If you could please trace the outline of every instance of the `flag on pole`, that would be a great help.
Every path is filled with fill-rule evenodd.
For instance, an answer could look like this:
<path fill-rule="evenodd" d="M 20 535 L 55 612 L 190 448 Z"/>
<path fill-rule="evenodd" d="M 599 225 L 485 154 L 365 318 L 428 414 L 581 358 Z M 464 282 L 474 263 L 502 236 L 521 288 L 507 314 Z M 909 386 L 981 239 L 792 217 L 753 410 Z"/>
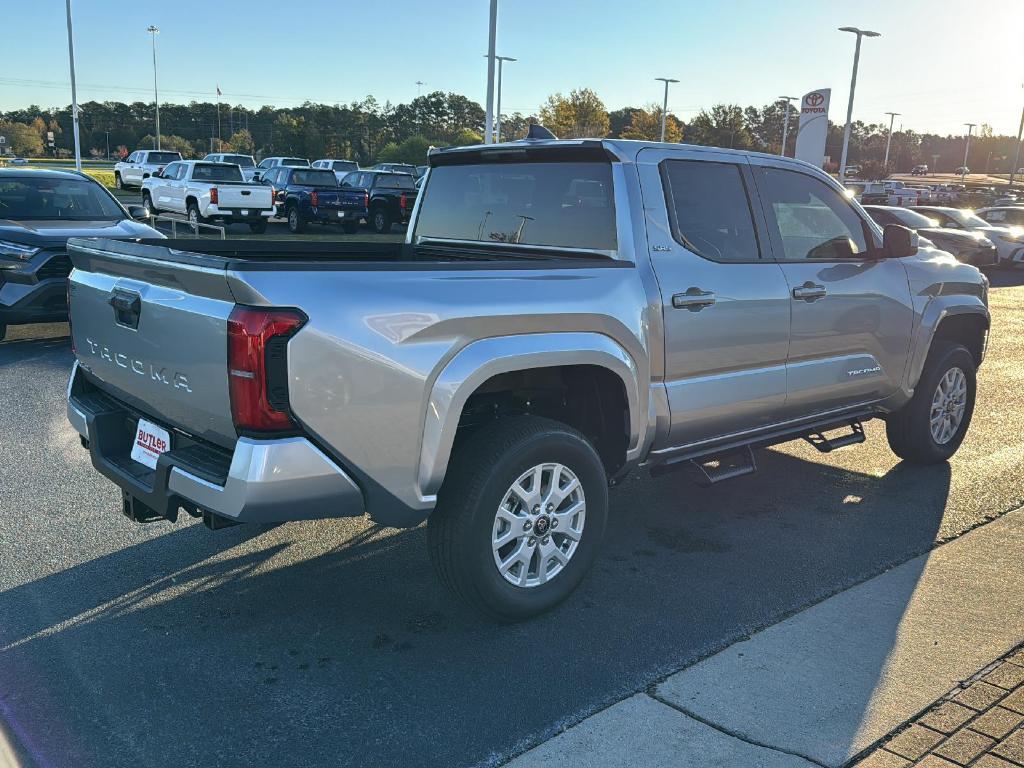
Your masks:
<path fill-rule="evenodd" d="M 222 94 L 222 92 L 218 84 L 216 87 L 216 93 L 219 98 Z"/>

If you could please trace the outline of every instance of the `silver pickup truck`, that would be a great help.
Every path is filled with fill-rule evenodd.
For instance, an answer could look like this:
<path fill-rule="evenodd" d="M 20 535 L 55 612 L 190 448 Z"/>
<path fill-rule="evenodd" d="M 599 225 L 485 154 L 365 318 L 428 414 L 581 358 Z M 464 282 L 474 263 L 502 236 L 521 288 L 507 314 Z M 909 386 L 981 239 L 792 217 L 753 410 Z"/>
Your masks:
<path fill-rule="evenodd" d="M 573 591 L 596 558 L 606 521 L 609 486 L 638 466 L 659 472 L 684 466 L 708 483 L 755 471 L 754 449 L 803 437 L 824 452 L 864 440 L 863 421 L 882 417 L 892 449 L 910 463 L 944 462 L 958 449 L 970 422 L 989 323 L 986 277 L 941 251 L 918 249 L 915 235 L 900 226 L 879 227 L 821 170 L 778 156 L 678 145 L 607 140 L 529 141 L 435 151 L 404 243 L 72 240 L 71 313 L 77 358 L 68 389 L 68 414 L 98 470 L 123 489 L 123 513 L 137 521 L 175 519 L 182 508 L 211 526 L 366 514 L 381 524 L 406 528 L 427 521 L 430 552 L 440 578 L 467 603 L 504 621 L 546 611 Z"/>

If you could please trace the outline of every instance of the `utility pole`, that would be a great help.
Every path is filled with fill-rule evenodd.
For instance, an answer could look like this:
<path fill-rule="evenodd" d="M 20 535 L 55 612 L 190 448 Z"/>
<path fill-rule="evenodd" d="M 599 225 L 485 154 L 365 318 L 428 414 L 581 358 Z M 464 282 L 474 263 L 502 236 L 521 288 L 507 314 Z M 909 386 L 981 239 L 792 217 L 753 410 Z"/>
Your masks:
<path fill-rule="evenodd" d="M 159 111 L 159 104 L 157 80 L 156 36 L 160 31 L 155 25 L 151 25 L 145 30 L 151 34 L 154 84 L 155 117 L 156 149 L 161 149 L 161 141 Z"/>
<path fill-rule="evenodd" d="M 838 31 L 850 32 L 856 35 L 856 43 L 847 114 L 842 147 L 839 177 L 839 183 L 845 185 L 845 181 L 848 150 L 852 124 L 852 114 L 859 63 L 862 37 L 879 37 L 880 33 L 868 30 L 862 30 L 855 27 L 841 27 Z"/>
<path fill-rule="evenodd" d="M 497 0 L 490 0 L 489 25 L 488 59 L 485 119 L 484 144 L 493 144 L 494 114 L 494 79 L 495 75 L 497 7 Z"/>
<path fill-rule="evenodd" d="M 664 143 L 666 134 L 667 110 L 667 105 L 669 85 L 671 83 L 679 83 L 678 79 L 659 77 L 654 80 L 664 82 L 664 87 L 663 108 L 661 117 L 660 136 L 660 141 Z"/>
<path fill-rule="evenodd" d="M 893 129 L 894 120 L 895 116 L 898 116 L 902 113 L 889 112 L 884 113 L 890 116 L 890 126 L 888 134 L 885 154 L 885 158 L 883 164 L 883 170 L 887 173 Z"/>
<path fill-rule="evenodd" d="M 786 102 L 781 149 L 780 156 L 786 156 L 786 152 L 789 126 L 790 122 L 791 101 L 797 100 L 801 97 L 780 96 L 779 99 Z"/>
<path fill-rule="evenodd" d="M 72 109 L 75 164 L 78 171 L 82 170 L 81 159 L 79 123 L 79 111 L 77 99 L 73 30 L 71 0 L 66 0 L 66 11 L 69 57 L 70 73 L 72 96 Z"/>
<path fill-rule="evenodd" d="M 110 131 L 108 129 L 104 131 L 106 136 L 106 159 L 109 160 L 110 158 L 109 139 L 109 135 Z"/>
<path fill-rule="evenodd" d="M 1022 137 L 1024 137 L 1024 110 L 1022 110 L 1021 120 L 1015 149 L 1013 165 L 1011 171 L 1009 181 L 1010 186 L 1014 183 L 1014 177 L 1018 169 L 1020 157 L 1021 143 Z"/>
<path fill-rule="evenodd" d="M 419 98 L 422 94 L 422 87 L 425 83 L 421 80 L 417 80 L 415 83 L 417 86 L 417 97 Z"/>
<path fill-rule="evenodd" d="M 965 181 L 968 159 L 968 155 L 970 146 L 971 134 L 976 124 L 972 123 L 965 123 L 964 125 L 968 127 L 966 141 L 964 158 L 961 175 L 961 184 Z"/>

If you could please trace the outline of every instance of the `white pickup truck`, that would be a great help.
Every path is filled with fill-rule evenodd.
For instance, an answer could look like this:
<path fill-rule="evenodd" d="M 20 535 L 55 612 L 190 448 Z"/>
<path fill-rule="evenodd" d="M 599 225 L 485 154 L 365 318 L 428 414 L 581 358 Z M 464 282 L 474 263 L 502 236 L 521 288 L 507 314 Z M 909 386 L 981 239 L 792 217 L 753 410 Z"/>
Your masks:
<path fill-rule="evenodd" d="M 158 172 L 171 163 L 182 160 L 181 153 L 174 151 L 148 150 L 138 150 L 114 165 L 115 185 L 119 190 L 131 186 L 140 187 L 146 179 Z"/>
<path fill-rule="evenodd" d="M 170 163 L 161 173 L 148 177 L 142 184 L 142 205 L 153 215 L 162 212 L 184 213 L 193 227 L 212 220 L 218 220 L 225 224 L 247 223 L 253 232 L 263 233 L 274 210 L 271 187 L 245 182 L 240 166 L 233 164 L 189 160 Z"/>

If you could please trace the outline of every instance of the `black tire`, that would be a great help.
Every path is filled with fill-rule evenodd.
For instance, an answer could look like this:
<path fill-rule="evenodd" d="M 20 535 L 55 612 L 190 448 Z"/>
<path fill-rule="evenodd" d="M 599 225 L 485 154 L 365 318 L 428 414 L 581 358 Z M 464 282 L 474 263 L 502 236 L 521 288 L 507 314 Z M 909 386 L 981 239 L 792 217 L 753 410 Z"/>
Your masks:
<path fill-rule="evenodd" d="M 264 234 L 267 230 L 268 224 L 265 219 L 257 222 L 250 222 L 248 226 L 251 232 L 255 234 Z"/>
<path fill-rule="evenodd" d="M 351 235 L 357 234 L 359 230 L 359 221 L 347 221 L 342 224 L 342 228 L 345 233 Z"/>
<path fill-rule="evenodd" d="M 152 201 L 150 193 L 147 191 L 143 191 L 142 196 L 142 205 L 147 211 L 148 216 L 152 217 L 157 214 L 157 210 Z"/>
<path fill-rule="evenodd" d="M 902 459 L 912 464 L 929 465 L 946 461 L 958 450 L 968 430 L 974 410 L 976 390 L 976 363 L 970 352 L 961 344 L 936 340 L 930 352 L 913 398 L 899 411 L 889 416 L 886 423 L 887 439 L 892 450 Z M 966 392 L 963 398 L 964 408 L 962 417 L 951 437 L 940 443 L 933 433 L 931 422 L 933 400 L 946 374 L 957 367 L 964 375 Z"/>
<path fill-rule="evenodd" d="M 124 184 L 120 173 L 115 173 L 115 188 L 119 190 L 124 190 Z"/>
<path fill-rule="evenodd" d="M 383 207 L 378 207 L 371 215 L 371 225 L 377 234 L 385 234 L 391 232 L 391 218 L 387 210 Z"/>
<path fill-rule="evenodd" d="M 199 229 L 197 225 L 200 224 L 205 223 L 205 218 L 200 213 L 198 206 L 198 204 L 194 201 L 187 203 L 186 214 L 190 225 L 195 233 L 198 233 Z"/>
<path fill-rule="evenodd" d="M 561 422 L 528 416 L 503 419 L 466 439 L 454 452 L 436 507 L 428 522 L 428 544 L 432 562 L 442 584 L 474 609 L 499 621 L 518 621 L 546 612 L 573 593 L 597 557 L 607 518 L 608 493 L 606 473 L 596 450 L 582 434 Z M 492 546 L 497 510 L 518 478 L 535 466 L 547 463 L 561 464 L 578 477 L 586 509 L 578 544 L 562 568 L 547 581 L 533 586 L 515 586 L 499 572 Z M 548 537 L 534 536 L 535 545 L 554 543 L 570 547 L 569 539 L 558 528 L 553 514 L 544 526 Z M 538 571 L 541 559 L 539 553 L 519 566 L 519 574 Z M 507 545 L 514 549 L 529 542 L 529 534 L 523 533 Z M 540 522 L 531 530 L 540 532 Z"/>
<path fill-rule="evenodd" d="M 304 232 L 305 226 L 297 206 L 292 205 L 287 208 L 287 222 L 289 231 L 294 234 L 298 234 Z"/>

